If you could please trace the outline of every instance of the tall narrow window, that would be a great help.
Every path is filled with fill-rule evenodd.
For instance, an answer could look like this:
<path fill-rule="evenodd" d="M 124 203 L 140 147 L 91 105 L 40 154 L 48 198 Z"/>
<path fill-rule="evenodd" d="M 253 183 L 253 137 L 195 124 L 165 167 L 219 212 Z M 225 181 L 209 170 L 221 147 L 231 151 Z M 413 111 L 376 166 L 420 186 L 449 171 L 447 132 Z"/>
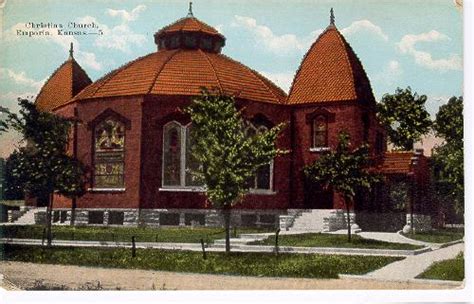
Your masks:
<path fill-rule="evenodd" d="M 192 146 L 194 142 L 191 132 L 191 125 L 183 126 L 177 122 L 173 121 L 165 125 L 163 131 L 163 181 L 162 183 L 163 187 L 178 188 L 194 188 L 203 186 L 192 172 L 199 168 L 199 164 L 192 154 Z"/>
<path fill-rule="evenodd" d="M 248 186 L 251 192 L 256 192 L 263 191 L 267 192 L 272 190 L 272 182 L 273 160 L 269 163 L 261 166 L 257 168 L 255 176 L 251 177 L 247 182 L 247 186 Z M 248 137 L 249 136 L 253 136 L 259 133 L 264 132 L 268 130 L 268 128 L 262 125 L 258 126 L 254 126 L 253 124 L 249 123 L 245 130 Z"/>
<path fill-rule="evenodd" d="M 326 147 L 328 146 L 327 135 L 327 120 L 326 116 L 322 115 L 318 115 L 313 121 L 313 141 L 312 143 L 314 148 Z"/>
<path fill-rule="evenodd" d="M 163 156 L 163 185 L 168 186 L 180 186 L 181 184 L 181 125 L 175 122 L 167 124 L 164 128 L 164 133 Z"/>
<path fill-rule="evenodd" d="M 124 188 L 124 154 L 125 132 L 125 128 L 124 124 L 112 118 L 109 118 L 104 120 L 95 127 L 94 134 L 94 175 L 93 182 L 95 188 Z"/>

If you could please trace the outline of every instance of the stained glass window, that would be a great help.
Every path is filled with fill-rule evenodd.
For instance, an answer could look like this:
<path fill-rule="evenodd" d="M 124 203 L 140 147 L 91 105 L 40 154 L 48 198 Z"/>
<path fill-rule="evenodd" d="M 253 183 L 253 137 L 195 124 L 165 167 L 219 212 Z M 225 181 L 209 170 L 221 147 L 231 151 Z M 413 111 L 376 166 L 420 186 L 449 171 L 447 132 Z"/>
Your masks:
<path fill-rule="evenodd" d="M 163 187 L 179 187 L 183 188 L 188 187 L 197 187 L 202 185 L 193 173 L 200 166 L 196 159 L 192 156 L 191 149 L 194 142 L 192 137 L 191 126 L 183 126 L 177 122 L 173 121 L 165 125 L 163 133 L 164 139 L 163 144 Z"/>
<path fill-rule="evenodd" d="M 181 135 L 182 131 L 181 130 L 182 126 L 175 122 L 167 124 L 164 128 L 163 165 L 163 185 L 170 186 L 181 186 Z"/>
<path fill-rule="evenodd" d="M 111 118 L 107 118 L 95 127 L 94 134 L 94 188 L 124 188 L 124 154 L 125 128 L 124 124 Z"/>
<path fill-rule="evenodd" d="M 328 143 L 327 142 L 327 120 L 325 116 L 323 115 L 318 115 L 313 121 L 313 147 L 317 148 L 318 147 L 327 147 Z"/>

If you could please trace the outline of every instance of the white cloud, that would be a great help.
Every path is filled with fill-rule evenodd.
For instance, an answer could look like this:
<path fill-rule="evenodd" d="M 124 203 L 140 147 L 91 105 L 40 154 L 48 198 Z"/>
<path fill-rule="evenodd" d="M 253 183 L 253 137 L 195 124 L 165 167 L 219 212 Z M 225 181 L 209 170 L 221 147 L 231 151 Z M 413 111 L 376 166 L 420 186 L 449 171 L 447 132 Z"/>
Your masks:
<path fill-rule="evenodd" d="M 9 109 L 12 112 L 18 112 L 19 108 L 18 102 L 18 98 L 27 99 L 33 101 L 39 90 L 39 89 L 35 91 L 25 92 L 14 92 L 12 91 L 4 93 L 0 93 L 0 104 L 5 107 Z"/>
<path fill-rule="evenodd" d="M 79 23 L 90 23 L 94 22 L 102 31 L 103 35 L 98 36 L 93 44 L 100 48 L 120 50 L 125 53 L 130 53 L 133 46 L 138 45 L 142 45 L 146 42 L 146 38 L 143 34 L 138 34 L 132 31 L 129 26 L 129 22 L 136 20 L 141 12 L 146 9 L 146 5 L 139 5 L 131 11 L 107 9 L 107 13 L 111 16 L 121 18 L 121 23 L 118 25 L 111 28 L 105 24 L 101 24 L 95 17 L 90 16 L 86 16 L 79 19 Z"/>
<path fill-rule="evenodd" d="M 279 73 L 267 72 L 263 72 L 265 71 L 259 73 L 263 74 L 262 75 L 269 79 L 276 84 L 281 88 L 287 93 L 289 92 L 294 76 L 294 72 Z"/>
<path fill-rule="evenodd" d="M 28 77 L 24 71 L 15 72 L 14 70 L 6 68 L 0 68 L 0 79 L 8 79 L 12 80 L 16 84 L 29 86 L 37 90 L 39 90 L 44 82 L 44 80 L 38 81 Z M 1 95 L 2 99 L 5 95 L 3 94 Z"/>
<path fill-rule="evenodd" d="M 249 17 L 234 15 L 234 21 L 232 21 L 231 26 L 236 27 L 243 27 L 251 32 L 258 43 L 263 45 L 268 50 L 278 55 L 284 55 L 289 54 L 295 51 L 306 52 L 311 44 L 322 31 L 323 30 L 316 30 L 310 33 L 307 37 L 299 38 L 293 34 L 289 34 L 277 35 L 268 27 L 257 23 L 256 19 Z"/>
<path fill-rule="evenodd" d="M 354 21 L 351 25 L 341 30 L 341 33 L 346 36 L 347 36 L 360 32 L 368 32 L 376 35 L 383 39 L 384 41 L 388 41 L 388 37 L 383 31 L 380 27 L 372 23 L 371 21 L 367 20 L 357 20 L 359 21 Z"/>
<path fill-rule="evenodd" d="M 383 66 L 380 72 L 375 74 L 371 79 L 375 82 L 380 82 L 386 85 L 392 85 L 396 84 L 400 80 L 400 76 L 403 74 L 403 70 L 400 64 L 397 60 L 391 60 Z"/>
<path fill-rule="evenodd" d="M 124 22 L 128 22 L 136 20 L 139 16 L 139 14 L 145 10 L 146 6 L 142 4 L 143 5 L 139 5 L 129 12 L 125 10 L 121 10 L 107 9 L 107 14 L 113 17 L 117 17 L 116 16 L 120 17 L 123 21 Z"/>
<path fill-rule="evenodd" d="M 17 30 L 29 32 L 32 29 L 27 28 L 25 23 L 18 23 L 9 29 L 5 31 L 4 36 L 6 42 L 17 41 L 22 37 L 25 39 L 34 39 L 47 42 L 52 42 L 58 45 L 63 49 L 65 54 L 67 54 L 70 47 L 71 41 L 74 45 L 74 54 L 80 63 L 85 66 L 91 68 L 95 70 L 102 70 L 102 64 L 98 62 L 96 57 L 94 53 L 90 52 L 82 51 L 79 43 L 77 39 L 73 36 L 60 34 L 57 30 L 50 30 L 48 35 L 33 35 L 30 37 L 25 37 L 17 35 Z"/>
<path fill-rule="evenodd" d="M 434 70 L 444 71 L 451 70 L 462 70 L 462 58 L 457 54 L 452 54 L 447 58 L 433 59 L 432 55 L 429 52 L 417 50 L 415 45 L 419 42 L 437 42 L 451 40 L 448 36 L 432 29 L 430 32 L 419 34 L 418 35 L 412 34 L 405 35 L 397 44 L 399 51 L 403 54 L 407 54 L 413 56 L 417 64 Z"/>

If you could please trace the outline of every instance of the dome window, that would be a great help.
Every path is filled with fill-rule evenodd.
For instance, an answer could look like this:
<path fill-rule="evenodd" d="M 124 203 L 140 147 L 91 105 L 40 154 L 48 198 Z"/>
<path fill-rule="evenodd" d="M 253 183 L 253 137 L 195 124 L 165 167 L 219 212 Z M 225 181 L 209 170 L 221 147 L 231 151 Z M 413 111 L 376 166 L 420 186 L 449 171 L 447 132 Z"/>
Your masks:
<path fill-rule="evenodd" d="M 197 44 L 197 38 L 191 35 L 185 35 L 184 38 L 184 43 L 185 47 L 190 48 L 196 48 Z"/>

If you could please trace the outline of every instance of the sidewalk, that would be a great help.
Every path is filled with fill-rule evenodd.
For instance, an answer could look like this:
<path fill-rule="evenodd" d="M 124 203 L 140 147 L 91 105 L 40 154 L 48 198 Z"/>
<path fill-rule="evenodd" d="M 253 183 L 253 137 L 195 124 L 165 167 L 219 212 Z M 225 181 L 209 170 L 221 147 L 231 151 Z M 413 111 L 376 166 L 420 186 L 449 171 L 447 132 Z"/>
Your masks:
<path fill-rule="evenodd" d="M 454 245 L 414 256 L 410 256 L 400 261 L 395 262 L 388 265 L 366 275 L 364 277 L 376 279 L 385 279 L 390 278 L 390 280 L 405 280 L 414 279 L 415 277 L 423 272 L 434 263 L 440 261 L 455 258 L 459 253 L 464 251 L 464 243 L 460 243 Z"/>
<path fill-rule="evenodd" d="M 432 249 L 426 247 L 415 250 L 372 249 L 358 248 L 304 247 L 279 246 L 279 253 L 317 254 L 344 255 L 387 256 L 392 256 L 405 257 L 424 253 Z M 132 244 L 128 242 L 98 241 L 80 241 L 58 240 L 53 240 L 52 245 L 64 247 L 85 247 L 108 248 L 131 248 Z M 202 251 L 201 243 L 164 243 L 142 242 L 136 242 L 136 248 L 148 248 L 170 250 Z M 234 244 L 231 243 L 231 250 L 235 252 L 255 252 L 272 253 L 276 251 L 274 246 Z M 11 239 L 1 238 L 0 243 L 7 244 L 16 244 L 38 246 L 42 245 L 42 240 L 38 239 Z M 212 245 L 204 249 L 208 252 L 225 252 L 225 246 Z"/>

